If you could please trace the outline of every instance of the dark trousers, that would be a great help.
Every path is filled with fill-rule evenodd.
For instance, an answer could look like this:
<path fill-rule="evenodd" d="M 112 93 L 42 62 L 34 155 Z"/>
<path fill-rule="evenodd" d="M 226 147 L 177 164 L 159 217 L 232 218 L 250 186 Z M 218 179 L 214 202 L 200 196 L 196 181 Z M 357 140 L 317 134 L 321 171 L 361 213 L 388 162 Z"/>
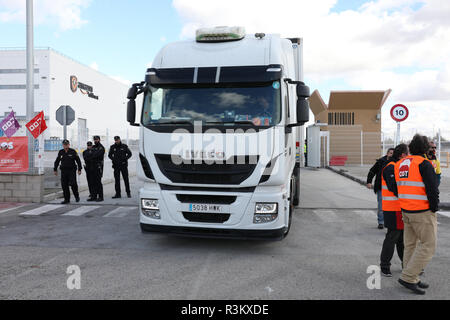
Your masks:
<path fill-rule="evenodd" d="M 403 230 L 388 229 L 383 245 L 381 254 L 380 259 L 380 266 L 383 270 L 383 268 L 390 268 L 391 264 L 391 260 L 393 256 L 396 247 L 397 253 L 401 261 L 403 261 L 404 244 L 403 237 Z"/>
<path fill-rule="evenodd" d="M 128 170 L 127 166 L 115 166 L 114 169 L 115 187 L 116 195 L 121 195 L 120 176 L 121 173 L 125 184 L 125 188 L 128 195 L 131 191 L 130 190 L 129 181 Z"/>
<path fill-rule="evenodd" d="M 86 176 L 89 190 L 90 196 L 91 197 L 95 197 L 95 192 L 93 176 L 94 174 L 92 169 L 90 168 L 85 168 Z"/>
<path fill-rule="evenodd" d="M 103 186 L 101 181 L 102 177 L 102 172 L 101 168 L 97 168 L 93 171 L 93 175 L 94 193 L 93 197 L 99 197 L 97 198 L 103 199 Z"/>
<path fill-rule="evenodd" d="M 61 170 L 61 183 L 63 191 L 65 201 L 70 201 L 70 193 L 69 186 L 71 187 L 73 194 L 75 198 L 79 198 L 78 186 L 77 184 L 76 175 L 76 171 L 70 170 Z"/>

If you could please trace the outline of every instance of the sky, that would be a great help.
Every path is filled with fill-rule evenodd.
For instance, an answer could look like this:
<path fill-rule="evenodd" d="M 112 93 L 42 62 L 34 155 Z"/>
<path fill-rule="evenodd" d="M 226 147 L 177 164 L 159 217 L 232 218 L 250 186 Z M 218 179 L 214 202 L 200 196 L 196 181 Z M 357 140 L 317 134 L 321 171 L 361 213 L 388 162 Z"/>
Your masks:
<path fill-rule="evenodd" d="M 450 140 L 450 1 L 434 0 L 276 0 L 130 0 L 126 1 L 108 0 L 34 0 L 35 47 L 50 47 L 78 61 L 128 84 L 142 81 L 146 70 L 159 50 L 167 43 L 180 40 L 193 39 L 196 28 L 223 25 L 235 25 L 244 26 L 247 32 L 279 33 L 283 37 L 302 37 L 304 41 L 304 57 L 305 81 L 313 92 L 316 88 L 327 103 L 331 90 L 393 90 L 382 110 L 382 129 L 386 137 L 393 136 L 396 129 L 396 123 L 390 118 L 389 111 L 393 105 L 401 103 L 410 109 L 410 118 L 401 124 L 402 138 L 407 139 L 417 132 L 431 136 L 441 130 L 443 136 Z M 26 47 L 25 21 L 25 0 L 0 0 L 0 47 Z"/>

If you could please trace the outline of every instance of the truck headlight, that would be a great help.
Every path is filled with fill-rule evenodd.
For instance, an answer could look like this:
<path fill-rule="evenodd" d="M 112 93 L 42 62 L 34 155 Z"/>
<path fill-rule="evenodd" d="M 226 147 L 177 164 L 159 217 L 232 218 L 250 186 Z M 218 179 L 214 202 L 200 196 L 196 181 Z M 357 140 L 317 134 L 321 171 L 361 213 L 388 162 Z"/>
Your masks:
<path fill-rule="evenodd" d="M 156 199 L 142 199 L 141 202 L 142 209 L 142 213 L 146 216 L 153 219 L 161 219 L 161 218 L 159 210 L 159 201 Z"/>
<path fill-rule="evenodd" d="M 271 222 L 277 219 L 278 215 L 278 204 L 276 203 L 256 203 L 255 210 L 254 218 L 253 222 L 256 224 L 266 223 Z"/>
<path fill-rule="evenodd" d="M 156 199 L 142 199 L 142 209 L 147 210 L 159 210 L 159 201 Z"/>

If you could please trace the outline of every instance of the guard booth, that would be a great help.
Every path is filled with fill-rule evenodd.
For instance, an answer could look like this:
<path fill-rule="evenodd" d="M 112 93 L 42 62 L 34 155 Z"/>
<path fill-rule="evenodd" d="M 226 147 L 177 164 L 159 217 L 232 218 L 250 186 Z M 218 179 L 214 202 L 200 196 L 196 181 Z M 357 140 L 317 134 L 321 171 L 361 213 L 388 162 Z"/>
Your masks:
<path fill-rule="evenodd" d="M 329 138 L 330 136 L 328 131 L 321 131 L 321 127 L 325 127 L 329 124 L 325 123 L 315 123 L 307 128 L 307 166 L 310 167 L 316 168 L 329 166 L 329 148 L 330 150 Z"/>

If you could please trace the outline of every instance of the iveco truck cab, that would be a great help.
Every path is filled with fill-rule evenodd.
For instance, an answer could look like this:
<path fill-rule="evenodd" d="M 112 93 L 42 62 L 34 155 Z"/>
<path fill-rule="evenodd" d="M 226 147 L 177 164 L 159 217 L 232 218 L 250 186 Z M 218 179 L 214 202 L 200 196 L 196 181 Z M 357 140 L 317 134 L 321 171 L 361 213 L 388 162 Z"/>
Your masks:
<path fill-rule="evenodd" d="M 302 50 L 303 44 L 301 37 L 285 39 L 275 34 L 246 34 L 243 27 L 218 27 L 198 29 L 195 40 L 170 43 L 161 49 L 146 73 L 145 80 L 132 86 L 128 94 L 127 120 L 131 125 L 140 127 L 138 177 L 145 182 L 139 193 L 140 224 L 142 232 L 159 232 L 204 237 L 219 237 L 265 239 L 282 239 L 289 233 L 294 208 L 300 201 L 300 149 L 303 145 L 302 131 L 304 123 L 309 120 L 309 89 L 303 82 Z M 142 94 L 143 101 L 139 119 L 136 123 L 136 98 Z"/>

